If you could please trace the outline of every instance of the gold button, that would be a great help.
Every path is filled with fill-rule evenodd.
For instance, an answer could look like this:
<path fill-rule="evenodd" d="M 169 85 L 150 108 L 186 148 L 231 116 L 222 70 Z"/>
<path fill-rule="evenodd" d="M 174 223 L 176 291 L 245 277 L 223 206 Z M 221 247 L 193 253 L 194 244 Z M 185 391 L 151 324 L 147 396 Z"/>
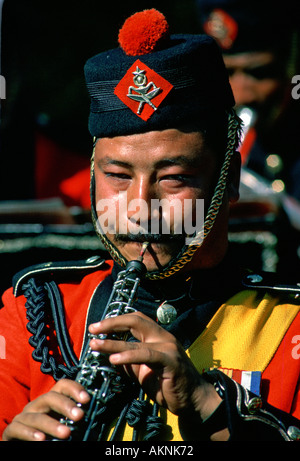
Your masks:
<path fill-rule="evenodd" d="M 300 429 L 295 426 L 290 426 L 287 431 L 287 433 L 291 440 L 295 441 L 299 441 L 300 439 Z"/>
<path fill-rule="evenodd" d="M 255 397 L 251 399 L 247 405 L 248 412 L 251 414 L 255 414 L 262 406 L 262 401 L 260 398 L 256 397 Z"/>

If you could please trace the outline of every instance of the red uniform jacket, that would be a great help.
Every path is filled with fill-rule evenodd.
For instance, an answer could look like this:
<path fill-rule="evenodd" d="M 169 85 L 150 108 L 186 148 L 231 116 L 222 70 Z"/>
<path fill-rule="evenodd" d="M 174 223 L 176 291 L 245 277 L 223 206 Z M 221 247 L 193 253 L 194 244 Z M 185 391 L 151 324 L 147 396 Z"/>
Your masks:
<path fill-rule="evenodd" d="M 33 347 L 28 343 L 31 335 L 26 326 L 28 321 L 26 317 L 25 299 L 23 295 L 14 296 L 13 289 L 9 289 L 3 296 L 4 307 L 0 310 L 0 334 L 2 340 L 0 354 L 0 434 L 16 415 L 20 413 L 27 403 L 49 390 L 55 382 L 52 376 L 41 372 L 39 363 L 32 358 Z M 298 313 L 281 342 L 275 354 L 262 375 L 262 397 L 272 405 L 300 419 L 300 398 L 299 381 L 300 359 L 300 314 Z M 78 282 L 63 282 L 58 285 L 63 301 L 66 323 L 75 354 L 79 357 L 81 352 L 89 307 L 90 301 L 97 286 L 111 271 L 112 263 L 108 262 L 104 268 L 100 267 L 80 278 Z"/>

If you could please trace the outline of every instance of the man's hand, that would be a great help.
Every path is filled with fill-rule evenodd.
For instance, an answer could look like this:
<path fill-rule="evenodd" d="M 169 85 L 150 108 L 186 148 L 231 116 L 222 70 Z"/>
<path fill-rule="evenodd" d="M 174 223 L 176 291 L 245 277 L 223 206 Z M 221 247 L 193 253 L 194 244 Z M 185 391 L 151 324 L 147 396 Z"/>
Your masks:
<path fill-rule="evenodd" d="M 197 412 L 203 419 L 209 416 L 217 407 L 221 401 L 213 386 L 205 381 L 198 372 L 174 336 L 162 328 L 156 323 L 141 313 L 137 312 L 106 319 L 98 323 L 91 325 L 89 329 L 92 334 L 108 334 L 114 332 L 129 331 L 139 341 L 129 342 L 108 339 L 102 340 L 92 339 L 90 344 L 93 349 L 110 355 L 109 360 L 113 365 L 124 366 L 127 373 L 136 378 L 149 396 L 160 405 L 166 407 L 173 413 L 178 415 L 187 409 Z"/>
<path fill-rule="evenodd" d="M 76 406 L 76 402 L 83 404 L 87 403 L 90 398 L 88 394 L 80 384 L 74 381 L 63 379 L 54 385 L 52 389 L 47 393 L 39 397 L 25 406 L 23 412 L 16 416 L 11 423 L 6 428 L 2 437 L 4 441 L 16 440 L 31 441 L 42 441 L 50 438 L 67 439 L 70 435 L 71 431 L 67 426 L 59 422 L 60 417 L 67 417 L 74 421 L 78 421 L 83 417 L 84 413 L 82 409 Z"/>

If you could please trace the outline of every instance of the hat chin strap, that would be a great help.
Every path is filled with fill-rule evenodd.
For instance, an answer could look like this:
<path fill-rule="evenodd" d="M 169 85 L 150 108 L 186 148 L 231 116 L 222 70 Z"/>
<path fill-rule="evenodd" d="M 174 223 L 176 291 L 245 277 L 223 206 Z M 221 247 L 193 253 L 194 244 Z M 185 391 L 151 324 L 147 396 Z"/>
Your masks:
<path fill-rule="evenodd" d="M 170 261 L 168 265 L 159 271 L 151 271 L 146 274 L 146 278 L 153 280 L 160 280 L 172 276 L 183 268 L 186 264 L 192 260 L 195 252 L 199 249 L 210 232 L 213 226 L 220 209 L 223 199 L 227 183 L 228 173 L 232 157 L 238 144 L 240 123 L 233 108 L 228 115 L 228 129 L 227 146 L 224 161 L 221 169 L 220 174 L 205 220 L 201 229 L 191 241 L 188 245 L 185 245 L 177 256 Z M 100 238 L 104 246 L 113 258 L 121 267 L 126 267 L 127 261 L 101 230 L 97 217 L 95 206 L 94 156 L 95 149 L 94 145 L 91 161 L 91 206 L 92 220 L 97 234 Z"/>

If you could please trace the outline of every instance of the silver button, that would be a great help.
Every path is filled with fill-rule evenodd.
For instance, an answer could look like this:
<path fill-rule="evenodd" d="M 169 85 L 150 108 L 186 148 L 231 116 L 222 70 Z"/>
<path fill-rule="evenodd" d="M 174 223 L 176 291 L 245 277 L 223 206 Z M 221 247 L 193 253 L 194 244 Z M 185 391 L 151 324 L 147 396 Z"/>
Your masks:
<path fill-rule="evenodd" d="M 294 426 L 290 426 L 287 431 L 287 433 L 291 440 L 295 441 L 299 441 L 300 439 L 300 429 L 298 427 Z"/>
<path fill-rule="evenodd" d="M 171 305 L 165 302 L 159 306 L 157 310 L 157 318 L 160 323 L 165 325 L 168 324 L 172 323 L 177 317 L 177 312 L 175 308 Z"/>
<path fill-rule="evenodd" d="M 44 264 L 44 267 L 50 267 L 54 264 L 52 262 L 48 262 Z"/>
<path fill-rule="evenodd" d="M 99 258 L 99 256 L 91 256 L 93 257 L 89 257 L 86 261 L 86 263 L 92 263 L 96 262 Z"/>
<path fill-rule="evenodd" d="M 249 414 L 255 414 L 262 406 L 262 401 L 259 397 L 255 397 L 251 399 L 247 405 L 247 407 Z"/>
<path fill-rule="evenodd" d="M 258 283 L 262 281 L 263 279 L 263 277 L 257 274 L 250 274 L 252 275 L 248 275 L 247 278 L 251 283 Z"/>

